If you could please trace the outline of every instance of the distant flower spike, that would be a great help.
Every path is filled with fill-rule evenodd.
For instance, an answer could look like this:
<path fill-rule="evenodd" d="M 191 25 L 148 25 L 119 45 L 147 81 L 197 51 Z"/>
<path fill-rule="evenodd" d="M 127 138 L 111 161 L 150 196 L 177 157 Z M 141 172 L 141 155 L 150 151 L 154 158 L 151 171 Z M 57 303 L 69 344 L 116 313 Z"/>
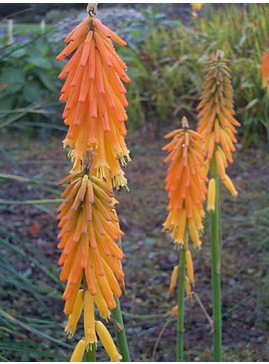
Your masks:
<path fill-rule="evenodd" d="M 202 219 L 204 215 L 203 202 L 205 200 L 206 190 L 205 184 L 207 180 L 205 172 L 203 141 L 202 137 L 196 132 L 188 128 L 187 118 L 183 117 L 183 129 L 178 129 L 167 134 L 165 138 L 169 138 L 173 137 L 172 141 L 162 148 L 170 153 L 165 160 L 165 163 L 171 162 L 166 179 L 166 189 L 168 192 L 169 201 L 168 208 L 169 213 L 167 219 L 163 225 L 165 230 L 170 230 L 173 239 L 175 243 L 184 244 L 186 232 L 189 232 L 195 247 L 199 247 L 201 244 L 199 237 L 199 233 L 203 228 Z"/>
<path fill-rule="evenodd" d="M 262 77 L 262 87 L 266 88 L 267 90 L 268 95 L 269 93 L 269 51 L 264 51 L 262 57 L 261 71 Z"/>
<path fill-rule="evenodd" d="M 67 78 L 61 90 L 60 101 L 67 101 L 63 113 L 64 123 L 70 127 L 63 144 L 72 148 L 71 153 L 75 170 L 82 168 L 80 163 L 87 149 L 92 148 L 96 153 L 93 166 L 93 174 L 112 183 L 113 187 L 126 186 L 127 182 L 121 169 L 119 160 L 124 167 L 130 160 L 129 153 L 124 140 L 126 129 L 124 124 L 127 119 L 125 108 L 128 104 L 125 94 L 126 90 L 121 81 L 130 82 L 129 78 L 125 72 L 127 68 L 125 64 L 117 54 L 111 40 L 125 47 L 126 42 L 104 25 L 93 15 L 85 19 L 66 37 L 65 42 L 69 44 L 57 57 L 58 62 L 72 54 L 72 55 L 60 74 L 59 79 Z"/>
<path fill-rule="evenodd" d="M 226 174 L 226 169 L 229 163 L 233 162 L 232 154 L 235 150 L 235 144 L 237 141 L 235 137 L 236 131 L 235 127 L 241 125 L 234 117 L 235 112 L 233 106 L 233 91 L 230 78 L 230 71 L 227 65 L 227 61 L 223 59 L 223 52 L 218 50 L 216 58 L 209 60 L 203 85 L 203 92 L 201 97 L 201 101 L 198 106 L 200 122 L 197 130 L 205 139 L 205 144 L 207 161 L 215 159 L 218 169 L 220 177 L 227 187 L 227 180 L 232 187 L 228 188 L 229 191 L 233 190 L 233 195 L 236 197 L 237 193 L 231 181 Z"/>
<path fill-rule="evenodd" d="M 191 3 L 190 6 L 191 4 L 192 14 L 193 18 L 197 18 L 198 16 L 197 10 L 199 12 L 202 8 L 204 4 L 202 3 Z"/>

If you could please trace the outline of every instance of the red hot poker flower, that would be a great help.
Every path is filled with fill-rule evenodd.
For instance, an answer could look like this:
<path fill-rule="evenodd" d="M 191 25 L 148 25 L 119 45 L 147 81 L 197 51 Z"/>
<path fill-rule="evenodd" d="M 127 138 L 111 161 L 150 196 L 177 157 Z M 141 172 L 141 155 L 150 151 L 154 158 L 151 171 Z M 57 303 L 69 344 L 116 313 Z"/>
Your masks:
<path fill-rule="evenodd" d="M 129 153 L 124 140 L 126 133 L 125 122 L 127 118 L 125 108 L 128 104 L 125 94 L 126 90 L 121 81 L 131 82 L 125 72 L 127 68 L 125 64 L 117 54 L 111 40 L 123 46 L 127 44 L 111 30 L 105 26 L 95 17 L 90 16 L 82 21 L 68 36 L 65 41 L 69 45 L 56 57 L 59 61 L 73 54 L 58 77 L 66 79 L 61 91 L 60 101 L 67 101 L 63 113 L 64 123 L 70 127 L 63 144 L 72 148 L 72 153 L 75 169 L 80 169 L 80 162 L 88 148 L 92 148 L 96 153 L 92 172 L 99 177 L 104 178 L 108 181 L 112 180 L 113 186 L 118 187 L 127 184 L 120 166 L 119 161 L 124 165 L 130 160 Z"/>
<path fill-rule="evenodd" d="M 61 184 L 70 182 L 61 196 L 65 199 L 60 206 L 58 218 L 60 219 L 59 226 L 62 229 L 58 236 L 61 240 L 57 246 L 63 250 L 58 263 L 63 266 L 60 277 L 62 281 L 68 280 L 63 297 L 66 302 L 64 310 L 66 314 L 72 314 L 76 299 L 77 299 L 83 277 L 85 277 L 90 295 L 97 298 L 96 302 L 97 306 L 107 307 L 103 312 L 108 312 L 107 308 L 114 309 L 116 305 L 113 295 L 121 297 L 121 290 L 118 281 L 122 281 L 124 277 L 120 262 L 123 257 L 122 251 L 115 242 L 120 240 L 123 233 L 120 229 L 117 215 L 114 206 L 116 201 L 113 196 L 113 192 L 107 187 L 103 181 L 94 176 L 89 175 L 86 171 L 81 171 L 72 173 L 61 181 Z"/>
<path fill-rule="evenodd" d="M 171 231 L 171 235 L 175 243 L 184 244 L 187 230 L 188 231 L 195 246 L 199 247 L 201 243 L 199 236 L 199 231 L 203 230 L 202 217 L 204 216 L 203 201 L 205 200 L 206 190 L 205 184 L 207 180 L 205 173 L 203 138 L 196 132 L 189 129 L 187 120 L 185 117 L 182 119 L 183 129 L 178 129 L 166 135 L 165 139 L 173 137 L 172 141 L 166 145 L 163 149 L 169 152 L 169 156 L 165 159 L 165 163 L 171 162 L 166 179 L 166 189 L 168 192 L 169 201 L 168 208 L 169 213 L 164 225 L 164 229 Z"/>
<path fill-rule="evenodd" d="M 262 57 L 261 71 L 262 77 L 262 87 L 267 88 L 267 92 L 269 93 L 269 51 L 264 51 Z"/>
<path fill-rule="evenodd" d="M 221 179 L 232 195 L 236 196 L 237 193 L 229 177 L 227 176 L 226 171 L 228 164 L 233 162 L 232 154 L 235 150 L 235 144 L 237 140 L 235 136 L 237 132 L 235 127 L 241 125 L 234 117 L 235 112 L 233 106 L 233 90 L 231 82 L 230 70 L 227 65 L 227 61 L 223 59 L 223 52 L 218 50 L 217 57 L 208 62 L 208 66 L 204 80 L 203 87 L 203 91 L 200 104 L 198 106 L 200 122 L 198 128 L 198 132 L 204 137 L 205 141 L 206 155 L 208 164 L 214 158 L 217 164 L 219 174 Z"/>

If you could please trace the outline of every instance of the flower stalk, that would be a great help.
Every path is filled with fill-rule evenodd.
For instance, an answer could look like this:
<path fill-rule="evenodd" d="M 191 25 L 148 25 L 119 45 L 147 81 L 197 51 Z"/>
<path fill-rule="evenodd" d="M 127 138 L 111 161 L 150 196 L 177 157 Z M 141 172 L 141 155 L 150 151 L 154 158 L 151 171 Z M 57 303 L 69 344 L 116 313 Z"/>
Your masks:
<path fill-rule="evenodd" d="M 114 320 L 114 322 L 116 337 L 119 350 L 122 356 L 122 361 L 125 362 L 129 362 L 131 361 L 128 344 L 126 335 L 126 331 L 125 331 L 123 319 L 121 310 L 120 301 L 116 296 L 115 298 L 116 303 L 116 307 L 112 312 L 112 316 Z"/>
<path fill-rule="evenodd" d="M 213 337 L 214 359 L 215 362 L 222 362 L 222 328 L 221 297 L 221 247 L 220 224 L 220 219 L 219 196 L 219 180 L 218 171 L 215 159 L 213 159 L 211 165 L 211 177 L 215 179 L 215 208 L 210 215 L 211 237 L 211 255 L 212 263 L 211 267 L 212 273 L 212 289 L 213 311 Z"/>
<path fill-rule="evenodd" d="M 174 138 L 162 149 L 169 152 L 168 156 L 165 160 L 166 163 L 170 162 L 166 180 L 166 188 L 169 198 L 168 209 L 169 213 L 163 225 L 165 230 L 169 230 L 176 247 L 180 250 L 179 267 L 174 269 L 172 275 L 169 289 L 170 295 L 174 291 L 177 276 L 179 285 L 178 289 L 177 320 L 177 361 L 182 362 L 184 355 L 184 302 L 185 292 L 188 299 L 192 300 L 191 287 L 194 283 L 194 275 L 193 264 L 188 239 L 192 240 L 194 248 L 199 249 L 201 245 L 200 234 L 203 230 L 203 226 L 202 219 L 204 215 L 203 204 L 207 190 L 205 184 L 207 180 L 205 169 L 203 139 L 197 132 L 190 130 L 187 118 L 183 116 L 182 121 L 182 129 L 175 130 L 166 135 L 166 138 Z M 174 274 L 178 271 L 178 275 Z"/>
<path fill-rule="evenodd" d="M 72 170 L 59 184 L 68 184 L 62 195 L 63 201 L 60 206 L 58 215 L 60 231 L 58 248 L 63 249 L 58 263 L 63 266 L 59 279 L 67 282 L 63 297 L 65 301 L 64 311 L 69 317 L 65 330 L 70 338 L 74 335 L 81 316 L 83 315 L 84 335 L 75 348 L 71 361 L 81 361 L 86 351 L 86 361 L 94 361 L 98 336 L 111 361 L 116 362 L 123 359 L 114 343 L 110 334 L 103 323 L 95 320 L 95 307 L 99 310 L 99 314 L 107 323 L 110 319 L 112 310 L 116 310 L 122 328 L 123 324 L 118 297 L 121 296 L 124 285 L 124 275 L 121 263 L 123 256 L 120 242 L 122 234 L 114 204 L 118 202 L 114 197 L 113 188 L 127 187 L 127 181 L 121 168 L 130 160 L 129 153 L 124 140 L 126 129 L 124 123 L 128 118 L 125 108 L 128 104 L 125 94 L 127 92 L 122 82 L 131 82 L 125 71 L 127 67 L 117 54 L 112 42 L 125 46 L 126 42 L 96 18 L 97 4 L 88 4 L 87 11 L 89 15 L 65 38 L 66 46 L 57 57 L 58 62 L 69 56 L 69 59 L 58 78 L 66 80 L 61 90 L 60 101 L 66 102 L 62 117 L 69 129 L 62 145 L 69 149 L 69 156 L 73 164 Z M 84 281 L 84 289 L 80 288 Z M 125 346 L 127 346 L 127 341 L 125 336 Z"/>
<path fill-rule="evenodd" d="M 93 347 L 87 352 L 86 353 L 86 362 L 96 362 L 96 351 L 95 347 Z"/>
<path fill-rule="evenodd" d="M 178 278 L 179 283 L 178 290 L 178 294 L 177 301 L 178 305 L 177 320 L 177 354 L 176 358 L 177 362 L 183 362 L 184 354 L 184 308 L 185 286 L 185 262 L 186 242 L 185 244 L 181 246 L 180 253 L 179 263 Z"/>
<path fill-rule="evenodd" d="M 211 259 L 212 281 L 213 321 L 213 336 L 214 362 L 221 362 L 222 358 L 222 329 L 221 306 L 221 235 L 219 184 L 220 179 L 231 194 L 235 198 L 238 194 L 234 185 L 226 172 L 228 165 L 233 162 L 232 154 L 235 150 L 235 144 L 237 140 L 235 136 L 237 132 L 236 127 L 241 125 L 234 117 L 235 113 L 233 102 L 233 91 L 230 72 L 227 60 L 225 60 L 223 51 L 218 50 L 215 58 L 210 60 L 204 77 L 203 90 L 200 103 L 197 108 L 199 111 L 198 117 L 200 120 L 198 130 L 205 140 L 206 158 L 207 169 L 210 174 L 210 179 L 208 189 L 208 196 L 207 209 L 210 214 L 211 230 Z"/>

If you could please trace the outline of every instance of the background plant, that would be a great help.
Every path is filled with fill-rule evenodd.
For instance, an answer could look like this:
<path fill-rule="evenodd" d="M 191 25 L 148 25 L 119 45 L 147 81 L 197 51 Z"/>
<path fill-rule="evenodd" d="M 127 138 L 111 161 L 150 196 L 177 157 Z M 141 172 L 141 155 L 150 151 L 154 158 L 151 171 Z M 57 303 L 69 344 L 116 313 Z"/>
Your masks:
<path fill-rule="evenodd" d="M 217 49 L 223 49 L 225 53 L 231 62 L 237 117 L 243 123 L 244 143 L 248 144 L 254 135 L 268 133 L 268 98 L 265 91 L 261 86 L 261 78 L 260 69 L 262 50 L 267 47 L 269 28 L 267 20 L 269 13 L 269 6 L 265 4 L 251 4 L 242 7 L 235 5 L 221 7 L 205 6 L 204 16 L 198 19 L 191 20 L 187 25 L 179 20 L 167 20 L 164 14 L 154 11 L 143 12 L 148 25 L 132 30 L 132 37 L 128 43 L 130 47 L 121 51 L 128 62 L 133 81 L 129 88 L 131 94 L 129 110 L 130 119 L 134 125 L 136 119 L 140 125 L 145 125 L 148 119 L 157 130 L 168 122 L 182 116 L 184 112 L 192 121 L 195 114 L 194 109 L 197 104 L 202 82 L 201 71 L 206 62 Z"/>
<path fill-rule="evenodd" d="M 9 46 L 4 46 L 4 37 L 2 37 L 2 50 L 0 60 L 0 128 L 7 127 L 14 124 L 16 121 L 16 126 L 41 126 L 45 127 L 44 117 L 47 122 L 55 125 L 61 109 L 57 101 L 57 93 L 60 87 L 60 83 L 57 77 L 60 68 L 58 63 L 55 59 L 55 54 L 58 48 L 57 44 L 48 41 L 50 33 L 42 35 L 40 30 L 35 30 L 35 32 L 29 32 L 26 28 L 20 32 L 20 36 L 14 38 L 15 42 Z"/>

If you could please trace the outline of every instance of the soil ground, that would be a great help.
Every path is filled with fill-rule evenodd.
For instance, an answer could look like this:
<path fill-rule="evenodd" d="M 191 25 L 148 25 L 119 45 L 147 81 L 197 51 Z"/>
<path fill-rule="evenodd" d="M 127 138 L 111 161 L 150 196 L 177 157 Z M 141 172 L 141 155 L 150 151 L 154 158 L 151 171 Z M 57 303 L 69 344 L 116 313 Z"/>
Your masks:
<path fill-rule="evenodd" d="M 126 139 L 131 152 L 132 161 L 126 169 L 130 192 L 120 191 L 116 193 L 119 203 L 117 207 L 122 229 L 125 233 L 123 244 L 125 255 L 123 263 L 126 277 L 126 295 L 122 295 L 121 302 L 133 361 L 151 361 L 154 344 L 172 308 L 176 303 L 176 296 L 167 296 L 171 272 L 178 259 L 178 252 L 174 249 L 170 237 L 161 231 L 166 215 L 167 195 L 164 189 L 164 181 L 167 167 L 162 163 L 166 154 L 160 150 L 165 140 L 150 138 L 144 131 L 130 133 Z M 268 259 L 265 255 L 268 251 L 269 183 L 268 163 L 269 157 L 265 146 L 258 147 L 237 152 L 234 164 L 230 166 L 228 172 L 240 193 L 237 199 L 232 198 L 223 187 L 221 193 L 223 250 L 222 251 L 223 331 L 224 361 L 267 361 L 268 306 Z M 54 136 L 40 143 L 36 138 L 20 133 L 6 133 L 0 134 L 1 152 L 0 167 L 1 173 L 25 176 L 45 182 L 56 182 L 69 171 L 70 165 L 61 148 L 61 136 Z M 57 250 L 57 229 L 56 213 L 57 205 L 42 205 L 45 211 L 33 205 L 0 204 L 0 225 L 17 236 L 21 244 L 37 250 L 56 266 L 60 251 Z M 185 349 L 187 361 L 212 361 L 212 332 L 208 321 L 196 299 L 192 302 L 186 301 Z M 210 283 L 210 251 L 208 235 L 208 222 L 206 218 L 202 250 L 193 253 L 194 265 L 196 278 L 195 290 L 208 314 L 212 314 Z M 42 190 L 31 185 L 1 180 L 0 199 L 21 201 L 30 199 L 59 198 L 60 188 L 51 185 L 52 192 Z M 159 344 L 154 361 L 175 361 L 176 322 L 174 317 L 168 324 Z M 1 294 L 1 302 L 5 302 L 4 309 L 14 315 L 29 315 L 38 318 L 35 301 L 22 298 L 25 293 L 15 299 L 2 289 Z M 66 319 L 62 312 L 63 302 L 59 295 L 51 298 L 44 297 L 46 304 L 52 313 L 55 321 L 62 322 Z M 13 260 L 15 268 L 24 272 L 30 269 L 30 276 L 36 274 L 37 284 L 41 284 L 44 277 L 42 273 L 36 273 L 35 268 L 21 262 L 17 257 Z M 45 332 L 62 340 L 67 341 L 60 328 Z M 24 359 L 22 355 L 10 352 L 5 355 L 11 361 Z M 51 347 L 47 342 L 47 351 L 59 350 Z M 58 286 L 51 282 L 51 286 L 61 290 Z M 32 356 L 31 360 L 43 360 Z M 12 335 L 8 335 L 8 340 L 13 340 Z M 107 360 L 102 353 L 100 359 Z M 26 336 L 35 334 L 24 332 Z"/>

